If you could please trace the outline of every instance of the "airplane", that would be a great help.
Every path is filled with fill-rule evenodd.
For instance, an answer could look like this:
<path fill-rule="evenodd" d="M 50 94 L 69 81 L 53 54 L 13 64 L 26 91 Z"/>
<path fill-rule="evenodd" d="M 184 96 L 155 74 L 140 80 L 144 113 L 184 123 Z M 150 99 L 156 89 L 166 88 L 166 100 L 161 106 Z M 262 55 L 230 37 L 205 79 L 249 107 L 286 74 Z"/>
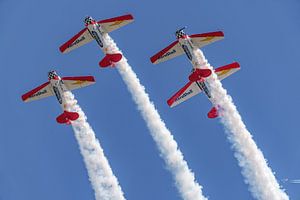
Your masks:
<path fill-rule="evenodd" d="M 63 113 L 56 118 L 56 121 L 61 124 L 71 124 L 71 122 L 76 120 L 79 118 L 79 114 L 76 112 L 71 112 L 67 110 L 67 103 L 64 94 L 68 91 L 84 87 L 95 83 L 95 80 L 93 76 L 66 77 L 61 77 L 57 75 L 56 71 L 52 71 L 48 72 L 48 81 L 28 92 L 22 96 L 22 100 L 25 102 L 36 100 L 55 95 L 63 111 Z"/>
<path fill-rule="evenodd" d="M 203 64 L 199 63 L 196 57 L 195 51 L 197 48 L 201 48 L 213 42 L 220 40 L 224 38 L 224 34 L 220 31 L 200 34 L 188 35 L 183 30 L 187 27 L 183 27 L 175 32 L 177 40 L 150 58 L 151 62 L 155 64 L 168 60 L 185 53 L 188 58 L 192 64 L 193 67 L 192 72 L 189 76 L 189 82 L 169 99 L 167 100 L 168 106 L 173 107 L 181 103 L 198 94 L 202 91 L 204 92 L 211 102 L 211 93 L 207 85 L 205 78 L 209 77 L 212 73 L 211 69 L 203 68 Z M 218 68 L 214 70 L 220 81 L 227 77 L 231 75 L 240 69 L 239 63 L 235 62 L 228 65 Z M 218 110 L 220 110 L 219 106 L 214 106 L 207 114 L 208 118 L 215 118 L 219 116 Z"/>
<path fill-rule="evenodd" d="M 94 39 L 100 47 L 106 56 L 99 62 L 100 67 L 104 67 L 113 66 L 122 59 L 122 53 L 112 53 L 108 52 L 108 43 L 103 39 L 104 35 L 117 29 L 132 22 L 133 22 L 133 16 L 129 14 L 127 15 L 121 16 L 113 18 L 103 20 L 96 22 L 92 17 L 88 16 L 84 20 L 85 24 L 85 28 L 83 29 L 68 41 L 62 45 L 59 48 L 62 53 L 66 53 L 71 51 L 85 44 L 86 44 Z"/>

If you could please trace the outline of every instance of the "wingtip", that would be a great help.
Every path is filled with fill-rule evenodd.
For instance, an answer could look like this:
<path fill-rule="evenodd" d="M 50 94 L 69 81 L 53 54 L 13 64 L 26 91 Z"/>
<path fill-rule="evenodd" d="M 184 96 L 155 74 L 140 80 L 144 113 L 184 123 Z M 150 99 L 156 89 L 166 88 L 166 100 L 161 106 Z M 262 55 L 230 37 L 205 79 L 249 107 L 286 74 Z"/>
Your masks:
<path fill-rule="evenodd" d="M 64 54 L 65 52 L 64 53 L 65 49 L 64 46 L 60 46 L 59 49 L 60 52 Z"/>
<path fill-rule="evenodd" d="M 129 17 L 127 18 L 133 20 L 134 18 L 132 14 L 127 14 L 129 15 L 125 15 Z"/>
<path fill-rule="evenodd" d="M 95 84 L 96 81 L 94 77 L 95 76 L 91 76 L 91 82 L 94 82 Z"/>
<path fill-rule="evenodd" d="M 157 64 L 155 62 L 156 60 L 154 56 L 153 55 L 150 59 L 150 60 L 152 64 Z"/>
<path fill-rule="evenodd" d="M 22 95 L 21 98 L 23 102 L 24 100 L 24 103 L 26 99 L 25 95 Z"/>
<path fill-rule="evenodd" d="M 232 63 L 238 68 L 242 68 L 241 67 L 239 63 L 240 62 L 236 62 Z"/>

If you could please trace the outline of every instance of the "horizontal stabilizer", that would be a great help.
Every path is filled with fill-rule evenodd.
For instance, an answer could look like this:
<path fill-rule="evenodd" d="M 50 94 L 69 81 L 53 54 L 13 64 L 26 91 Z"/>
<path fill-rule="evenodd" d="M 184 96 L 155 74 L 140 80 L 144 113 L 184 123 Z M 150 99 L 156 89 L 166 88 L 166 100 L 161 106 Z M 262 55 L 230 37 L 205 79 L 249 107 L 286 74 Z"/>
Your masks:
<path fill-rule="evenodd" d="M 107 67 L 113 65 L 118 62 L 122 59 L 122 54 L 118 53 L 114 54 L 106 54 L 106 55 L 99 63 L 100 67 L 104 67 L 102 68 Z"/>
<path fill-rule="evenodd" d="M 212 119 L 215 118 L 219 116 L 218 111 L 216 107 L 214 107 L 208 112 L 207 116 L 209 116 L 207 117 Z"/>
<path fill-rule="evenodd" d="M 56 118 L 56 121 L 61 124 L 71 124 L 71 121 L 74 121 L 78 119 L 79 118 L 79 114 L 77 112 L 73 112 L 65 111 L 63 113 Z"/>

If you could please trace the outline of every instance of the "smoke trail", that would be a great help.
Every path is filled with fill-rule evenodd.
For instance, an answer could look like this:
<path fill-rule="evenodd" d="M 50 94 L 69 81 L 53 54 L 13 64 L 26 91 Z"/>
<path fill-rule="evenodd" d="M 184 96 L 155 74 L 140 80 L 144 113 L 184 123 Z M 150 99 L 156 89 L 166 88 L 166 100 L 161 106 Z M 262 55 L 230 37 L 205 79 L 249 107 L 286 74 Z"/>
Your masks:
<path fill-rule="evenodd" d="M 300 179 L 295 179 L 297 180 L 290 180 L 290 183 L 295 184 L 300 184 Z"/>
<path fill-rule="evenodd" d="M 117 68 L 122 78 L 126 84 L 130 93 L 147 125 L 153 138 L 157 145 L 161 155 L 165 162 L 168 170 L 171 172 L 175 180 L 175 184 L 181 195 L 183 199 L 188 200 L 207 200 L 207 198 L 202 195 L 202 188 L 196 181 L 194 175 L 188 167 L 187 162 L 184 160 L 183 155 L 179 149 L 176 142 L 170 132 L 166 127 L 158 112 L 155 108 L 144 88 L 128 63 L 125 57 L 121 60 L 118 64 Z M 106 34 L 105 39 L 109 44 L 109 53 L 115 53 L 120 51 L 112 39 Z"/>
<path fill-rule="evenodd" d="M 71 92 L 66 92 L 65 96 L 67 100 L 67 110 L 79 113 L 79 119 L 73 122 L 72 125 L 78 143 L 88 172 L 89 179 L 94 190 L 96 200 L 125 200 L 123 193 L 117 179 L 114 175 L 104 154 L 99 142 L 96 138 L 93 130 L 87 122 L 87 118 L 82 110 Z"/>
<path fill-rule="evenodd" d="M 238 161 L 239 165 L 242 169 L 242 173 L 245 183 L 249 185 L 249 189 L 254 198 L 261 200 L 286 200 L 290 198 L 287 195 L 280 187 L 272 171 L 269 167 L 261 151 L 257 146 L 242 120 L 242 119 L 233 102 L 231 97 L 227 93 L 227 92 L 222 86 L 215 73 L 213 73 L 211 77 L 207 79 L 208 84 L 211 90 L 212 100 L 213 104 L 220 107 L 221 115 L 221 121 L 224 125 L 226 130 L 228 140 L 232 143 L 232 147 L 235 151 L 234 155 Z M 212 68 L 207 62 L 201 50 L 196 51 L 198 61 L 201 66 Z"/>

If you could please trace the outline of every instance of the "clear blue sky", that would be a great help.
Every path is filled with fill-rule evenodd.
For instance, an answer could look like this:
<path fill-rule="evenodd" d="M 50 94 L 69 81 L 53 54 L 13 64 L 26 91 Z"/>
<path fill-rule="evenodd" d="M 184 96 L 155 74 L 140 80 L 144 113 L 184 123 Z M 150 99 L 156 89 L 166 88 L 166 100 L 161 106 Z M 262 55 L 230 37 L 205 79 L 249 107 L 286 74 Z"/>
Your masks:
<path fill-rule="evenodd" d="M 134 15 L 135 22 L 110 34 L 125 54 L 178 143 L 198 181 L 203 187 L 204 194 L 213 200 L 252 199 L 248 191 L 222 127 L 218 120 L 210 120 L 205 117 L 211 106 L 204 95 L 200 95 L 173 109 L 167 106 L 166 101 L 171 95 L 186 83 L 191 66 L 185 56 L 154 66 L 149 62 L 149 57 L 176 39 L 174 33 L 177 28 L 188 25 L 187 33 L 191 34 L 222 30 L 225 34 L 225 39 L 202 49 L 210 63 L 216 67 L 235 61 L 240 62 L 242 70 L 222 82 L 232 96 L 246 124 L 279 180 L 285 178 L 300 178 L 300 173 L 298 116 L 300 99 L 299 86 L 300 66 L 299 62 L 300 38 L 300 2 L 296 0 L 261 0 L 243 1 L 238 0 L 136 1 L 90 1 L 73 1 L 57 0 L 47 1 L 29 0 L 25 1 L 7 0 L 0 0 L 0 64 L 2 71 L 1 97 L 0 166 L 0 199 L 7 200 L 23 199 L 38 200 L 93 199 L 94 197 L 80 153 L 71 128 L 57 124 L 55 118 L 62 112 L 54 97 L 26 104 L 22 102 L 20 96 L 24 93 L 47 80 L 47 72 L 51 69 L 56 69 L 61 76 L 94 75 L 97 81 L 95 85 L 74 92 L 90 123 L 94 129 L 128 200 L 181 199 L 149 133 L 117 71 L 113 69 L 99 69 L 98 63 L 104 55 L 94 42 L 63 56 L 57 48 L 77 32 L 83 28 L 83 19 L 88 14 L 98 20 L 130 13 Z M 300 199 L 300 185 L 283 184 L 292 199 Z"/>

